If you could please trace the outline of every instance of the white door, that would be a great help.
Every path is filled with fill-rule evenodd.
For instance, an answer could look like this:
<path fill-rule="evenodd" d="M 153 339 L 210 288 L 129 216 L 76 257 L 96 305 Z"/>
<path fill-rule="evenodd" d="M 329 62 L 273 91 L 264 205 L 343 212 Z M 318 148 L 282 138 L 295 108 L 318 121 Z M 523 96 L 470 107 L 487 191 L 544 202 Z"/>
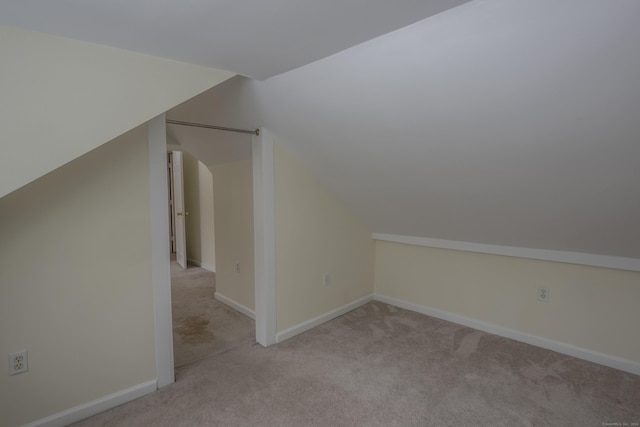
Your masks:
<path fill-rule="evenodd" d="M 182 268 L 186 268 L 186 240 L 185 223 L 188 212 L 185 211 L 184 206 L 183 168 L 182 152 L 178 151 L 172 151 L 173 165 L 174 210 L 175 214 L 174 218 L 175 230 L 176 261 Z"/>

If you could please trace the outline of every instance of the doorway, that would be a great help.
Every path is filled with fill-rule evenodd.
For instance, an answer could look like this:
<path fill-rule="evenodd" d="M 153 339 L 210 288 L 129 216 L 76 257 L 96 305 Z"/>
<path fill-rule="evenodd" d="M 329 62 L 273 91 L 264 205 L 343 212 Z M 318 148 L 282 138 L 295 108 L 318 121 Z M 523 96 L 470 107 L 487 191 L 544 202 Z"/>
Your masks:
<path fill-rule="evenodd" d="M 222 302 L 227 297 L 217 298 L 215 260 L 214 194 L 213 175 L 209 168 L 187 151 L 170 151 L 168 157 L 169 182 L 168 187 L 172 226 L 170 230 L 174 235 L 174 251 L 171 257 L 171 297 L 174 352 L 174 362 L 176 369 L 191 363 L 207 358 L 249 342 L 255 342 L 255 324 L 254 319 Z M 237 206 L 234 200 L 226 200 L 226 190 L 221 196 L 221 201 L 226 207 L 221 213 L 223 224 L 233 228 L 235 224 L 226 215 L 230 208 L 236 216 L 248 215 L 241 206 Z M 253 199 L 252 188 L 234 188 L 235 199 L 248 192 L 245 198 Z M 223 248 L 220 254 L 224 255 L 238 248 Z M 244 246 L 253 246 L 253 239 L 244 242 Z M 225 179 L 227 167 L 221 173 L 221 179 Z M 224 245 L 229 246 L 228 240 L 220 240 Z M 254 281 L 251 276 L 251 287 Z"/>
<path fill-rule="evenodd" d="M 169 223 L 167 204 L 167 168 L 166 164 L 167 134 L 165 114 L 161 114 L 148 122 L 150 194 L 151 218 L 151 271 L 153 291 L 157 377 L 157 387 L 162 388 L 174 382 L 174 369 L 171 306 L 171 294 L 168 227 Z M 252 148 L 254 192 L 253 217 L 254 221 L 255 293 L 256 341 L 264 347 L 276 343 L 275 239 L 274 218 L 274 175 L 273 138 L 266 130 L 262 129 L 260 135 L 252 137 Z"/>

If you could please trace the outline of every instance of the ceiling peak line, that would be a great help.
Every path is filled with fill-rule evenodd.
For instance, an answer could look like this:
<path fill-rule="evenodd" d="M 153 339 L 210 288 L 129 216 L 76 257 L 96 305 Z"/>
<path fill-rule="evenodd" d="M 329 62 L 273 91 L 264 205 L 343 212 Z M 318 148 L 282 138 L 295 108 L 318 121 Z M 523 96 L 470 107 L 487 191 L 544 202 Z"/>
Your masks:
<path fill-rule="evenodd" d="M 168 124 L 172 124 L 184 126 L 196 127 L 216 130 L 241 133 L 257 135 L 258 137 L 260 134 L 260 129 L 250 130 L 227 127 L 205 124 L 167 119 L 166 122 Z"/>

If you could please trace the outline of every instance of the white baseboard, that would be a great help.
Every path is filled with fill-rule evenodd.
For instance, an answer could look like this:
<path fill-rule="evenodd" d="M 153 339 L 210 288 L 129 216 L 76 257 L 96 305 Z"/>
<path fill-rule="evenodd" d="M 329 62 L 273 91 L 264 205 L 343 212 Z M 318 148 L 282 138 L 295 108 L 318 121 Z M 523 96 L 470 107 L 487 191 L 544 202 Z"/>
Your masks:
<path fill-rule="evenodd" d="M 381 302 L 458 324 L 539 347 L 616 369 L 640 376 L 640 363 L 610 355 L 604 354 L 565 343 L 525 333 L 493 324 L 466 317 L 449 312 L 377 294 L 373 298 Z"/>
<path fill-rule="evenodd" d="M 277 343 L 281 342 L 299 334 L 307 331 L 313 328 L 353 310 L 373 300 L 373 295 L 369 295 L 355 301 L 311 319 L 277 333 L 276 338 Z"/>
<path fill-rule="evenodd" d="M 204 263 L 202 265 L 201 263 L 201 268 L 205 269 L 211 272 L 215 273 L 215 267 L 211 265 Z"/>
<path fill-rule="evenodd" d="M 188 258 L 187 261 L 188 263 L 198 267 L 200 267 L 209 271 L 215 273 L 215 267 L 206 263 L 202 263 L 198 261 Z"/>
<path fill-rule="evenodd" d="M 144 396 L 157 390 L 157 380 L 152 380 L 147 382 L 119 391 L 103 397 L 63 411 L 41 419 L 25 425 L 24 427 L 62 427 L 123 404 Z"/>
<path fill-rule="evenodd" d="M 640 259 L 564 251 L 518 247 L 445 240 L 413 236 L 396 235 L 380 233 L 373 233 L 373 239 L 411 245 L 489 254 L 532 259 L 591 266 L 634 271 L 640 271 Z"/>
<path fill-rule="evenodd" d="M 214 293 L 214 298 L 217 300 L 239 312 L 255 320 L 255 311 L 250 309 L 247 307 L 217 292 Z"/>

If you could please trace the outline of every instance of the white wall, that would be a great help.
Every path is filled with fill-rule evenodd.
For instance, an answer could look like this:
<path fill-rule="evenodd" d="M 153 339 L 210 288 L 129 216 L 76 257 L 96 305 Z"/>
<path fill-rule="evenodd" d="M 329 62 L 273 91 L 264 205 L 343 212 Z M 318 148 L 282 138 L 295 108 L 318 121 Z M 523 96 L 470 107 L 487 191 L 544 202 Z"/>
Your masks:
<path fill-rule="evenodd" d="M 640 324 L 640 312 L 637 305 L 640 300 L 640 273 L 628 271 L 443 249 L 439 249 L 381 241 L 377 241 L 376 256 L 376 294 L 385 296 L 466 317 L 523 333 L 574 346 L 594 352 L 625 359 L 629 361 L 640 362 L 640 342 L 637 329 Z M 537 301 L 537 289 L 542 286 L 550 288 L 550 301 L 546 303 Z"/>
<path fill-rule="evenodd" d="M 253 176 L 251 159 L 237 162 L 213 166 L 213 179 L 215 203 L 214 207 L 215 235 L 216 278 L 216 294 L 224 297 L 251 310 L 255 310 L 253 211 Z M 236 272 L 236 262 L 240 262 L 240 272 Z"/>
<path fill-rule="evenodd" d="M 231 73 L 74 40 L 37 33 L 0 25 L 0 55 L 2 62 L 0 85 L 0 126 L 3 142 L 3 154 L 0 158 L 0 197 L 96 147 L 141 124 L 205 90 L 231 77 Z"/>
<path fill-rule="evenodd" d="M 209 169 L 201 162 L 187 152 L 183 152 L 184 195 L 186 211 L 190 213 L 186 218 L 187 259 L 191 262 L 215 272 L 214 218 L 213 177 Z"/>
<path fill-rule="evenodd" d="M 276 256 L 277 328 L 279 332 L 295 326 L 372 294 L 374 282 L 374 253 L 375 245 L 370 232 L 343 204 L 323 187 L 291 156 L 276 142 L 274 155 Z M 323 286 L 323 273 L 330 274 L 330 286 Z"/>
<path fill-rule="evenodd" d="M 148 156 L 145 126 L 141 126 L 0 199 L 0 353 L 6 362 L 7 353 L 27 349 L 29 353 L 29 372 L 15 376 L 0 375 L 0 426 L 21 425 L 156 378 L 153 303 L 150 264 L 150 224 Z"/>

